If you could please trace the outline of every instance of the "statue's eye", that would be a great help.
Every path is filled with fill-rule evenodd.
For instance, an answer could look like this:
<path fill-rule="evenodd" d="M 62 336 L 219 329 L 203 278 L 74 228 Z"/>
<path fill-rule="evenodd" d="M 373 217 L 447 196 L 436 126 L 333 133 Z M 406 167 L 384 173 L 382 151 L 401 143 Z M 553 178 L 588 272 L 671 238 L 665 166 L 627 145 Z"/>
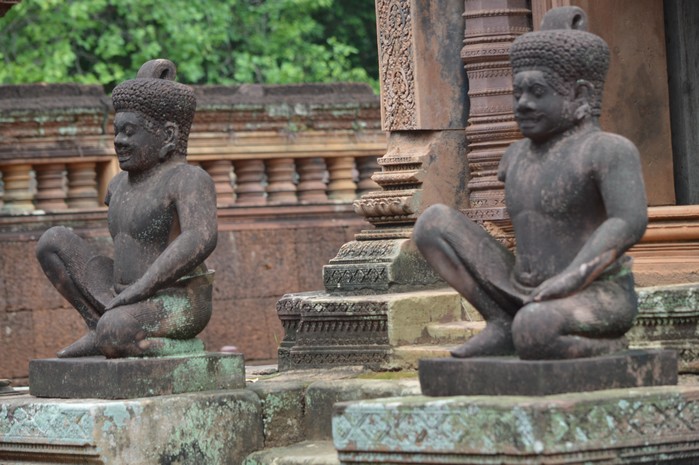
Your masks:
<path fill-rule="evenodd" d="M 130 125 L 125 125 L 122 131 L 126 136 L 132 136 L 135 134 L 136 130 L 134 126 L 129 124 Z"/>
<path fill-rule="evenodd" d="M 539 85 L 535 85 L 533 86 L 532 87 L 532 93 L 537 97 L 542 97 L 545 93 L 545 89 L 543 86 Z"/>

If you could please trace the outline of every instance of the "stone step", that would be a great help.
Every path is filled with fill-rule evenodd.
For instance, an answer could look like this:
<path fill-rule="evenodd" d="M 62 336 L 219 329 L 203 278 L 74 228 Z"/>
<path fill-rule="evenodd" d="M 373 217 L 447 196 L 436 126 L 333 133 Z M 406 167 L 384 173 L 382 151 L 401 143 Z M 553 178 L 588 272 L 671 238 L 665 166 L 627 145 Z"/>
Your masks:
<path fill-rule="evenodd" d="M 332 441 L 306 441 L 284 447 L 279 447 L 267 449 L 250 454 L 243 463 L 243 465 L 339 465 L 340 463 Z"/>
<path fill-rule="evenodd" d="M 485 321 L 455 321 L 444 323 L 429 323 L 426 328 L 428 334 L 434 343 L 461 343 L 483 330 L 485 327 Z"/>
<path fill-rule="evenodd" d="M 397 347 L 393 349 L 393 357 L 397 364 L 404 369 L 408 369 L 417 370 L 419 359 L 450 357 L 450 350 L 456 348 L 460 344 L 447 344 L 443 345 L 413 345 Z"/>

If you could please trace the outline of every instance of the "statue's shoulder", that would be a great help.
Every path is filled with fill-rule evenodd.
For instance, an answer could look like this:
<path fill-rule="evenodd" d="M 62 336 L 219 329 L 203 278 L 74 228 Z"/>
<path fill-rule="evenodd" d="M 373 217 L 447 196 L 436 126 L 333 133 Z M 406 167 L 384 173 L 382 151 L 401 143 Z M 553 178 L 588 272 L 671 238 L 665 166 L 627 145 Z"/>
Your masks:
<path fill-rule="evenodd" d="M 177 163 L 170 168 L 164 180 L 169 187 L 182 188 L 189 190 L 194 187 L 198 189 L 214 185 L 213 180 L 207 172 L 201 168 L 187 163 Z"/>
<path fill-rule="evenodd" d="M 638 150 L 632 141 L 621 135 L 602 131 L 595 131 L 587 136 L 584 144 L 588 147 L 587 151 L 595 158 L 600 158 L 605 160 L 609 160 L 631 158 L 639 158 Z"/>
<path fill-rule="evenodd" d="M 498 168 L 498 172 L 497 176 L 499 181 L 504 182 L 509 168 L 517 157 L 528 150 L 530 146 L 530 140 L 525 138 L 514 142 L 510 144 L 501 158 Z"/>

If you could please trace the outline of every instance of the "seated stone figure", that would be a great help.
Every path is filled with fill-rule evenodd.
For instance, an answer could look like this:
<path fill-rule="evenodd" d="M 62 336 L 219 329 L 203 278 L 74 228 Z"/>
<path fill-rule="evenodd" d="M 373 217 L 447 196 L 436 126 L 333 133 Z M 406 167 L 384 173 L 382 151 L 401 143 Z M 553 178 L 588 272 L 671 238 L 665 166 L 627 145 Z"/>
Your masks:
<path fill-rule="evenodd" d="M 136 79 L 123 82 L 114 89 L 112 97 L 116 113 L 114 123 L 115 133 L 114 144 L 121 171 L 110 182 L 105 202 L 108 206 L 108 226 L 114 245 L 114 259 L 92 252 L 84 240 L 67 228 L 55 226 L 44 233 L 37 246 L 37 257 L 46 275 L 57 289 L 78 311 L 89 327 L 87 334 L 58 353 L 58 357 L 77 357 L 104 354 L 107 358 L 172 354 L 204 349 L 201 341 L 193 338 L 207 325 L 211 315 L 212 275 L 203 261 L 214 249 L 217 241 L 216 205 L 214 182 L 204 170 L 186 163 L 188 137 L 195 110 L 196 100 L 192 89 L 174 81 L 175 65 L 167 60 L 154 60 L 142 65 Z"/>
<path fill-rule="evenodd" d="M 513 143 L 502 156 L 497 177 L 504 182 L 507 209 L 515 231 L 516 254 L 509 251 L 461 213 L 443 205 L 435 205 L 425 211 L 416 223 L 413 237 L 420 251 L 439 274 L 477 309 L 487 322 L 485 330 L 451 352 L 454 357 L 518 354 L 521 359 L 563 359 L 595 356 L 623 350 L 626 346 L 625 332 L 631 328 L 638 309 L 629 259 L 624 253 L 643 236 L 647 223 L 647 206 L 638 151 L 628 139 L 601 130 L 598 121 L 609 56 L 608 45 L 596 35 L 570 27 L 566 30 L 551 29 L 524 34 L 514 42 L 509 53 L 513 70 L 514 116 L 525 139 Z"/>

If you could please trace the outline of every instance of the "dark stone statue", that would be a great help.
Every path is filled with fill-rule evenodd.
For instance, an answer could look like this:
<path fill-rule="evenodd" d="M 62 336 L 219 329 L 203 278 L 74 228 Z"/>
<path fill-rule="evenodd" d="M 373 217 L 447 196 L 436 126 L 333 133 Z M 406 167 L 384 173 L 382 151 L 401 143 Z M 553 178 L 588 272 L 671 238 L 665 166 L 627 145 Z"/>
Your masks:
<path fill-rule="evenodd" d="M 108 358 L 173 354 L 203 350 L 203 343 L 194 337 L 204 329 L 210 318 L 213 274 L 204 264 L 205 258 L 214 250 L 217 240 L 216 201 L 213 181 L 205 171 L 186 163 L 187 142 L 196 104 L 192 88 L 175 82 L 175 65 L 167 60 L 152 60 L 142 66 L 136 78 L 122 83 L 114 89 L 112 97 L 115 110 L 115 149 L 122 171 L 111 180 L 105 201 L 108 206 L 108 226 L 114 245 L 114 259 L 93 253 L 83 239 L 66 227 L 54 227 L 43 233 L 37 247 L 37 257 L 45 273 L 56 288 L 78 311 L 88 325 L 87 334 L 58 353 L 58 357 L 77 357 L 103 354 Z"/>
<path fill-rule="evenodd" d="M 637 299 L 627 250 L 643 236 L 647 223 L 647 206 L 638 151 L 628 139 L 601 130 L 598 121 L 609 56 L 608 45 L 599 37 L 581 29 L 586 21 L 583 10 L 573 7 L 551 11 L 543 20 L 542 31 L 523 34 L 513 43 L 510 54 L 513 69 L 514 115 L 525 139 L 511 144 L 501 159 L 497 176 L 504 182 L 507 208 L 514 227 L 516 254 L 508 250 L 460 212 L 439 204 L 427 209 L 418 220 L 413 234 L 418 247 L 435 270 L 482 314 L 487 323 L 485 330 L 451 352 L 454 357 L 518 354 L 521 359 L 563 359 L 596 356 L 623 350 L 627 345 L 624 334 L 630 329 L 637 312 Z"/>

